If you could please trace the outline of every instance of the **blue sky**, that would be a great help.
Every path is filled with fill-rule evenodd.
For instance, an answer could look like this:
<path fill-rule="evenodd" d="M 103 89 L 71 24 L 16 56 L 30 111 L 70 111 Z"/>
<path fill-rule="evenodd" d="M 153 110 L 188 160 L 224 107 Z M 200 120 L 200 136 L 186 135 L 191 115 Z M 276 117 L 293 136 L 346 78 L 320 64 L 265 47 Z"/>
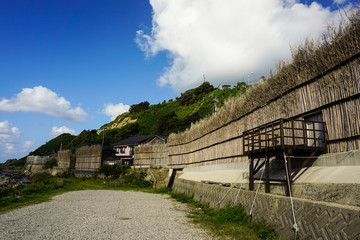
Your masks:
<path fill-rule="evenodd" d="M 255 79 L 263 75 L 267 77 L 270 68 L 274 69 L 276 60 L 290 58 L 290 48 L 303 40 L 306 36 L 315 37 L 325 30 L 326 23 L 337 18 L 338 7 L 347 8 L 348 1 L 326 1 L 264 0 L 245 1 L 193 0 L 105 0 L 70 0 L 55 1 L 27 0 L 0 0 L 0 162 L 24 156 L 58 134 L 65 132 L 76 134 L 85 129 L 97 129 L 133 104 L 146 100 L 153 104 L 177 97 L 182 92 L 201 83 L 204 75 L 214 85 L 225 83 L 234 84 L 239 81 Z"/>

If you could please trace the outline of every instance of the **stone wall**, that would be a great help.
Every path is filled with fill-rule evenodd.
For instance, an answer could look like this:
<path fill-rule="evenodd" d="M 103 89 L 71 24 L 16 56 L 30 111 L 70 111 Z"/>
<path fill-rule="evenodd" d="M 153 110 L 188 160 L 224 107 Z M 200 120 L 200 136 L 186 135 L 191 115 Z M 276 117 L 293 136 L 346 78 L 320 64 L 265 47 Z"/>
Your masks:
<path fill-rule="evenodd" d="M 296 219 L 299 230 L 298 234 L 301 239 L 360 239 L 360 207 L 350 206 L 295 198 L 293 199 Z M 286 238 L 294 238 L 293 223 L 294 225 L 291 207 L 290 198 L 276 195 L 259 193 L 255 202 L 252 215 L 254 221 L 259 221 L 263 220 L 274 227 L 279 234 Z M 201 183 L 177 178 L 174 183 L 173 187 L 173 191 L 179 193 L 184 193 L 190 196 L 193 195 L 195 200 L 214 208 L 219 208 L 217 204 L 225 195 L 229 188 L 218 185 Z M 241 190 L 237 202 L 243 205 L 247 213 L 249 213 L 255 194 L 253 191 Z M 229 204 L 233 204 L 239 189 L 233 188 L 221 204 L 220 208 Z"/>

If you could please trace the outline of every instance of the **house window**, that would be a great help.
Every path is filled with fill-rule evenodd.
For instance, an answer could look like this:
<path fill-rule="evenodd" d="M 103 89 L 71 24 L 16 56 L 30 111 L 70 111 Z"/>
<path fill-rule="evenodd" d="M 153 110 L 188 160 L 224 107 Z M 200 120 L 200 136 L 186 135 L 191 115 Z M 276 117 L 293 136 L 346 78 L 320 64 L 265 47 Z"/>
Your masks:
<path fill-rule="evenodd" d="M 319 122 L 323 122 L 323 117 L 321 112 L 317 112 L 317 113 L 309 115 L 304 117 L 304 120 L 308 121 L 312 121 L 306 123 L 306 127 L 307 131 L 306 130 L 307 141 L 307 145 L 310 146 L 324 147 L 325 145 L 324 138 L 325 138 L 323 130 L 323 126 L 325 125 Z"/>
<path fill-rule="evenodd" d="M 126 147 L 120 147 L 120 153 L 123 153 L 121 154 L 125 153 Z"/>

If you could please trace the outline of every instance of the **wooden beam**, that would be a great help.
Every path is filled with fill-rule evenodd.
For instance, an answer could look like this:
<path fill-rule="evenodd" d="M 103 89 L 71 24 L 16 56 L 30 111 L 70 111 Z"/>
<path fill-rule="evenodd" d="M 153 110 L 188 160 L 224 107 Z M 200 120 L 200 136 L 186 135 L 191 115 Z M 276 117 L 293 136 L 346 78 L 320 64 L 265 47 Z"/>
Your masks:
<path fill-rule="evenodd" d="M 254 168 L 255 170 L 257 168 L 261 158 L 258 158 Z M 255 173 L 256 175 L 256 172 Z"/>
<path fill-rule="evenodd" d="M 266 161 L 263 161 L 258 167 L 258 168 L 254 170 L 254 174 L 256 174 L 264 165 Z"/>
<path fill-rule="evenodd" d="M 266 177 L 265 191 L 266 193 L 270 193 L 270 172 L 269 159 L 266 155 L 265 164 L 265 170 L 266 174 L 265 179 Z"/>
<path fill-rule="evenodd" d="M 316 155 L 316 151 L 313 151 L 310 155 L 301 165 L 291 176 L 291 181 L 293 181 L 293 180 L 297 174 L 301 171 L 301 169 L 305 167 L 314 156 Z"/>

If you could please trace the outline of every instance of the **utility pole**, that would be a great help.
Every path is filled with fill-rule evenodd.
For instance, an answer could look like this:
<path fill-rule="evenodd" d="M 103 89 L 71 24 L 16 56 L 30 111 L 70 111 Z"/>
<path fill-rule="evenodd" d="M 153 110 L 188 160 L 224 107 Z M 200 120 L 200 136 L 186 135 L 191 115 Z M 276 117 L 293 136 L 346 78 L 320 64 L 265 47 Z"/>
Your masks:
<path fill-rule="evenodd" d="M 105 132 L 106 128 L 105 127 L 103 131 L 102 142 L 102 149 L 104 144 L 104 140 Z"/>

